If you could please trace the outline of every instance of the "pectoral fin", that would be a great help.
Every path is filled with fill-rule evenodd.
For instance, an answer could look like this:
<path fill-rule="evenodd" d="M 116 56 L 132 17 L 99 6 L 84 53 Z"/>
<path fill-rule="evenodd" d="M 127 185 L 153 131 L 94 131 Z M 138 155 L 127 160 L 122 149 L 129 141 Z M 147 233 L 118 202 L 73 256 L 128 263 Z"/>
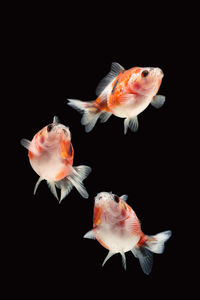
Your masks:
<path fill-rule="evenodd" d="M 95 231 L 91 230 L 85 234 L 84 237 L 84 238 L 91 239 L 96 239 L 95 234 L 94 236 L 94 232 Z"/>
<path fill-rule="evenodd" d="M 152 106 L 153 106 L 158 109 L 158 108 L 162 107 L 165 101 L 165 96 L 160 95 L 156 95 L 155 98 L 154 96 L 151 102 Z"/>
<path fill-rule="evenodd" d="M 110 251 L 109 252 L 104 261 L 102 265 L 102 268 L 104 266 L 108 259 L 112 257 L 115 253 L 114 253 Z"/>
<path fill-rule="evenodd" d="M 26 139 L 21 139 L 21 142 L 20 140 L 21 145 L 34 154 L 34 155 L 38 155 L 38 154 L 37 150 L 33 147 L 30 141 Z"/>

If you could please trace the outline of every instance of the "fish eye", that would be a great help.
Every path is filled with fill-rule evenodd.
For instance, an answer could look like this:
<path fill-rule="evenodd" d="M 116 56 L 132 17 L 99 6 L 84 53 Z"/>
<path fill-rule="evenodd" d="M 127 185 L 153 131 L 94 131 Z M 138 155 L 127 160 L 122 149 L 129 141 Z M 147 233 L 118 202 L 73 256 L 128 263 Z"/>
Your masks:
<path fill-rule="evenodd" d="M 118 196 L 114 194 L 113 197 L 114 200 L 117 204 L 119 201 L 119 197 Z"/>
<path fill-rule="evenodd" d="M 141 73 L 142 77 L 147 77 L 147 76 L 149 73 L 149 71 L 147 70 L 145 70 Z"/>
<path fill-rule="evenodd" d="M 53 125 L 51 124 L 47 126 L 47 131 L 49 132 L 53 129 Z"/>

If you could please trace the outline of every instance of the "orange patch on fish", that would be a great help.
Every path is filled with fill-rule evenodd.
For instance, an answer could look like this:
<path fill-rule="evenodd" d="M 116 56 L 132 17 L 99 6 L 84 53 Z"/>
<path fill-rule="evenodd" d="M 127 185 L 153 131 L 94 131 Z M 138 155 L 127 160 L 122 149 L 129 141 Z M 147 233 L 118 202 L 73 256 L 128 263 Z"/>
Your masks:
<path fill-rule="evenodd" d="M 70 142 L 65 140 L 62 140 L 60 144 L 61 148 L 61 157 L 65 159 L 66 159 L 70 156 L 68 150 L 69 150 Z"/>
<path fill-rule="evenodd" d="M 59 172 L 56 176 L 56 180 L 58 181 L 64 178 L 65 176 L 66 178 L 66 172 L 67 174 L 66 170 L 63 170 Z"/>
<path fill-rule="evenodd" d="M 137 245 L 140 247 L 141 246 L 146 242 L 147 238 L 147 237 L 142 231 L 141 233 L 141 237 Z"/>
<path fill-rule="evenodd" d="M 101 222 L 100 219 L 102 212 L 102 208 L 97 206 L 95 206 L 94 209 L 94 227 L 99 226 Z"/>
<path fill-rule="evenodd" d="M 28 151 L 28 155 L 29 159 L 33 159 L 34 158 L 34 154 L 30 151 Z"/>
<path fill-rule="evenodd" d="M 121 103 L 124 101 L 120 101 L 120 98 L 123 94 L 124 89 L 127 88 L 128 84 L 128 83 L 133 72 L 131 69 L 125 72 L 121 73 L 117 76 L 116 80 L 114 81 L 112 86 L 114 90 L 112 94 L 111 92 L 108 102 L 109 100 L 109 106 L 111 109 L 116 106 L 121 105 Z M 116 83 L 116 87 L 115 85 Z"/>
<path fill-rule="evenodd" d="M 100 244 L 105 248 L 109 250 L 109 247 L 101 240 L 103 239 L 98 238 L 98 237 L 97 235 L 97 239 Z"/>

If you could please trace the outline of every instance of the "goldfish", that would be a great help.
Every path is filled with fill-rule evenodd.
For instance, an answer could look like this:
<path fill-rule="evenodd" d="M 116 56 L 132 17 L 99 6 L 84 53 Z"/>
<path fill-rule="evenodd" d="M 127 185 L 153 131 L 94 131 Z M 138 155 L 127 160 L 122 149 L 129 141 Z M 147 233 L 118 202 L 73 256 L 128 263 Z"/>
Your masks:
<path fill-rule="evenodd" d="M 117 253 L 121 253 L 123 266 L 126 270 L 126 261 L 125 252 L 131 251 L 135 257 L 139 260 L 140 265 L 144 273 L 148 275 L 152 271 L 153 257 L 153 253 L 163 253 L 165 243 L 171 236 L 172 232 L 169 230 L 153 235 L 147 235 L 142 232 L 140 222 L 132 208 L 126 203 L 128 196 L 124 194 L 120 197 L 115 194 L 106 192 L 100 192 L 95 198 L 94 208 L 93 229 L 84 235 L 84 238 L 95 239 L 104 247 L 109 250 L 108 254 L 105 259 L 102 266 L 103 266 L 110 257 Z"/>
<path fill-rule="evenodd" d="M 135 132 L 138 130 L 139 123 L 138 122 L 138 115 L 146 109 L 150 103 L 156 108 L 160 108 L 165 102 L 165 96 L 161 95 L 156 95 L 161 84 L 164 74 L 160 68 L 146 67 L 134 67 L 126 71 L 119 63 L 112 63 L 110 72 L 101 80 L 96 90 L 97 100 L 87 102 L 74 99 L 68 99 L 68 105 L 77 110 L 84 115 L 81 120 L 82 125 L 85 125 L 85 131 L 90 133 L 99 118 L 102 123 L 107 121 L 111 115 L 114 115 L 121 118 L 125 118 L 124 123 L 124 134 L 127 133 L 128 128 Z"/>
<path fill-rule="evenodd" d="M 40 176 L 34 188 L 34 194 L 35 194 L 39 185 L 42 180 L 46 180 L 49 187 L 54 196 L 61 202 L 70 192 L 73 187 L 74 186 L 81 195 L 82 197 L 87 198 L 89 196 L 82 182 L 88 175 L 91 171 L 90 167 L 84 165 L 73 167 L 74 149 L 71 140 L 71 134 L 69 128 L 59 123 L 59 119 L 55 116 L 52 123 L 46 126 L 42 129 L 33 137 L 32 141 L 22 138 L 21 143 L 28 151 L 28 155 L 32 169 Z M 61 190 L 60 199 L 58 197 L 56 187 Z"/>

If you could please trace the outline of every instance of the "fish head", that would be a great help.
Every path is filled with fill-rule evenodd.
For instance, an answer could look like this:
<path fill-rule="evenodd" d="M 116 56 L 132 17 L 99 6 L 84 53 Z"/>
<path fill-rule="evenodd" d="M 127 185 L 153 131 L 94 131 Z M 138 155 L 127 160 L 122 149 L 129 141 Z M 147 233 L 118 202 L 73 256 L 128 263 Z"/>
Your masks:
<path fill-rule="evenodd" d="M 127 209 L 126 205 L 124 201 L 120 199 L 120 197 L 116 195 L 111 192 L 110 193 L 106 192 L 100 192 L 95 198 L 94 223 L 98 224 L 99 225 L 103 223 L 111 224 L 121 221 L 126 218 Z"/>
<path fill-rule="evenodd" d="M 54 117 L 53 121 L 54 122 L 50 124 L 44 127 L 44 128 L 40 130 L 39 134 L 37 134 L 37 141 L 42 148 L 48 149 L 52 148 L 57 145 L 58 145 L 58 143 L 64 140 L 65 141 L 70 141 L 71 139 L 71 134 L 69 128 L 62 124 L 60 124 L 57 117 Z"/>
<path fill-rule="evenodd" d="M 162 79 L 164 75 L 161 69 L 156 67 L 155 68 L 151 67 L 141 68 L 138 67 L 133 69 L 133 72 L 130 78 L 129 83 L 130 89 L 131 89 L 133 93 L 146 96 L 155 96 L 158 91 L 162 81 Z"/>

